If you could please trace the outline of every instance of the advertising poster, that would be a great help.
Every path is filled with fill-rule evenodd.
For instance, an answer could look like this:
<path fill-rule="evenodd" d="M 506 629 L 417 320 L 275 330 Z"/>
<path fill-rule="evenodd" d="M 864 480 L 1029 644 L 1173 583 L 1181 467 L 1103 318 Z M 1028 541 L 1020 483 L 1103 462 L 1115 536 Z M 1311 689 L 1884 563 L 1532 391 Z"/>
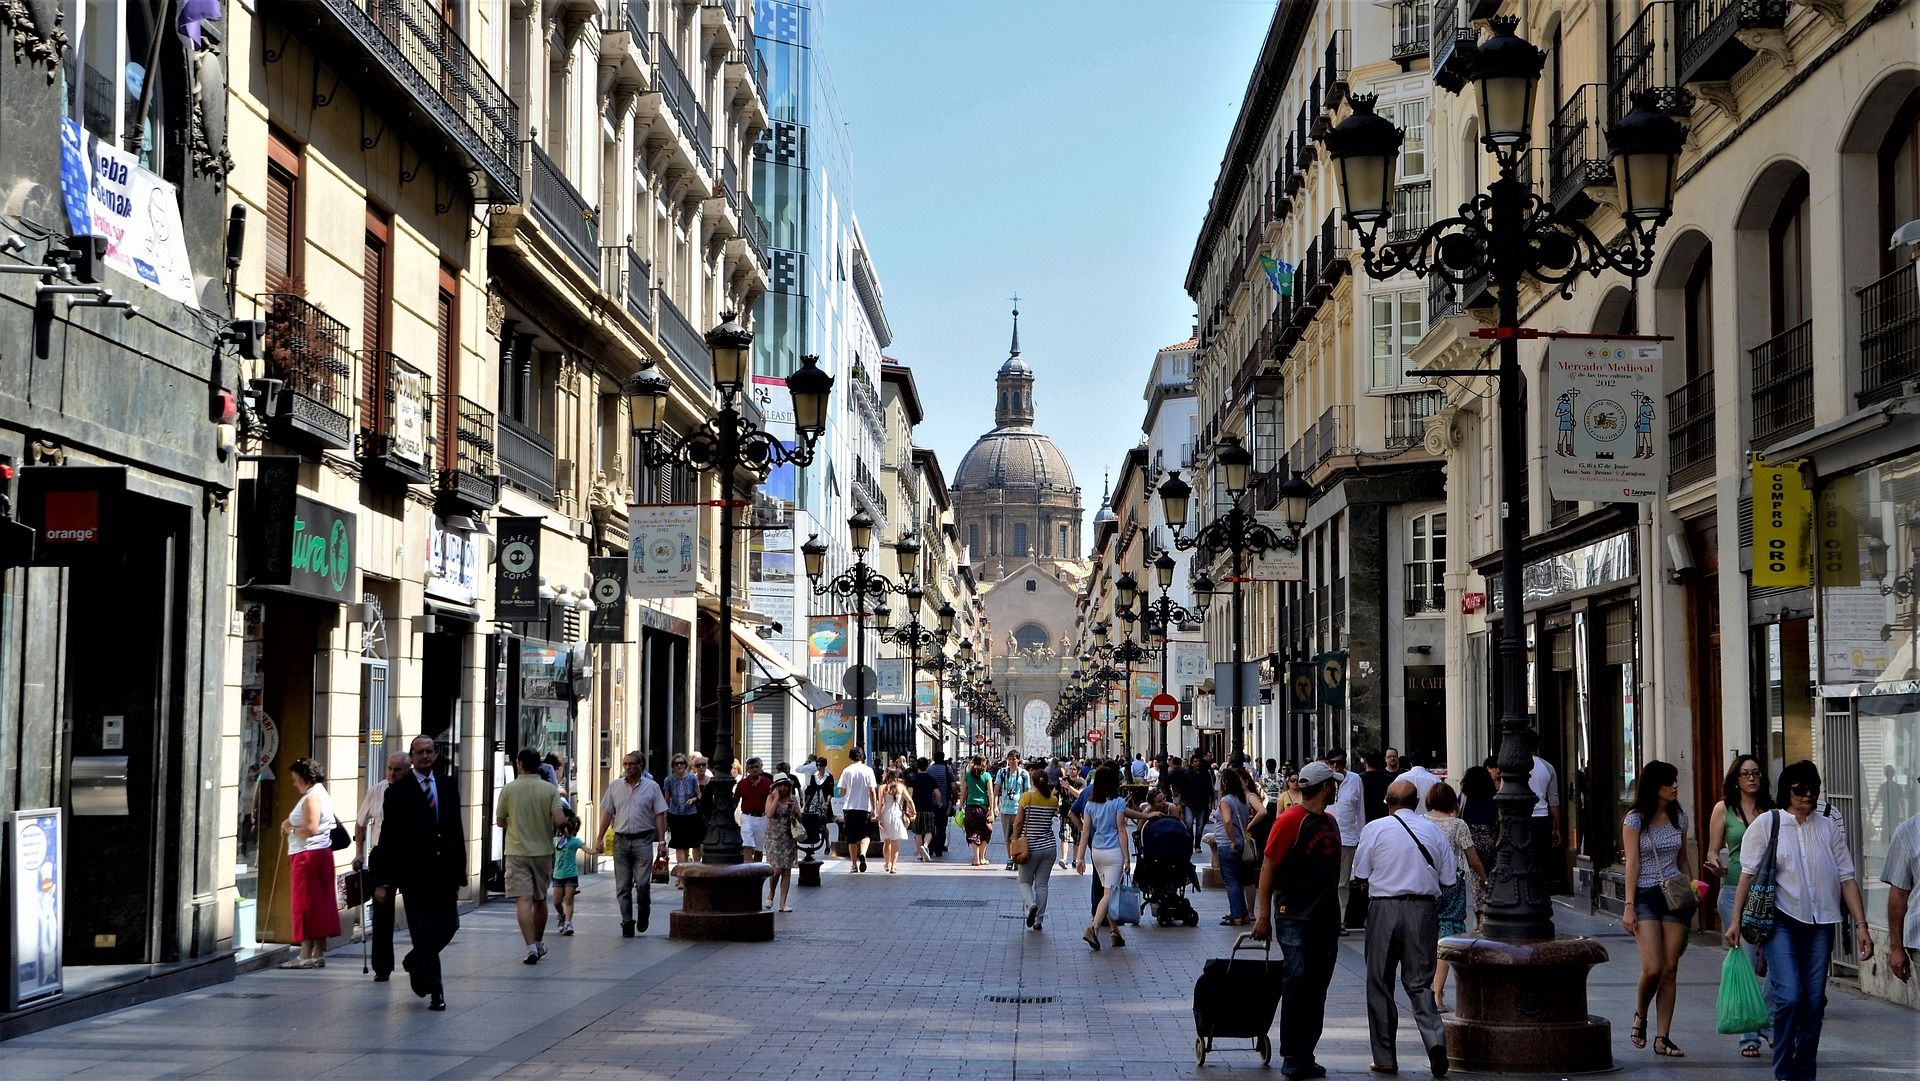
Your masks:
<path fill-rule="evenodd" d="M 816 753 L 827 758 L 829 770 L 837 779 L 850 761 L 848 752 L 854 742 L 855 722 L 852 718 L 829 714 L 820 716 L 817 721 Z"/>
<path fill-rule="evenodd" d="M 1177 686 L 1195 686 L 1204 682 L 1210 674 L 1206 656 L 1206 643 L 1197 641 L 1170 641 L 1166 647 L 1172 650 L 1169 667 L 1171 682 Z"/>
<path fill-rule="evenodd" d="M 8 844 L 8 871 L 12 897 L 13 944 L 8 971 L 8 1009 L 17 1009 L 25 1003 L 63 991 L 61 957 L 64 877 L 60 809 L 17 810 L 9 815 Z"/>
<path fill-rule="evenodd" d="M 540 568 L 541 519 L 534 517 L 503 517 L 495 520 L 498 536 L 495 590 L 495 620 L 509 622 L 535 621 L 540 617 L 538 595 Z"/>
<path fill-rule="evenodd" d="M 795 599 L 790 585 L 751 586 L 749 593 L 753 610 L 764 616 L 772 622 L 780 624 L 783 629 L 782 634 L 775 636 L 782 641 L 792 641 L 799 629 L 795 623 L 796 613 Z"/>
<path fill-rule="evenodd" d="M 809 657 L 815 660 L 846 660 L 849 654 L 850 636 L 848 628 L 848 617 L 841 615 L 817 615 L 810 618 L 808 630 Z"/>
<path fill-rule="evenodd" d="M 790 528 L 758 529 L 749 535 L 749 582 L 756 584 L 792 584 L 795 579 L 795 566 L 794 531 Z"/>
<path fill-rule="evenodd" d="M 637 504 L 629 506 L 629 547 L 628 594 L 637 598 L 680 598 L 693 596 L 697 586 L 698 506 Z"/>
<path fill-rule="evenodd" d="M 894 659 L 882 659 L 875 662 L 876 677 L 875 698 L 880 701 L 892 703 L 904 703 L 906 696 L 907 667 L 910 661 L 904 657 Z"/>
<path fill-rule="evenodd" d="M 626 591 L 626 559 L 616 555 L 590 557 L 590 570 L 592 581 L 591 599 L 596 605 L 589 618 L 588 641 L 595 643 L 617 643 L 625 640 L 626 619 L 628 606 Z"/>
<path fill-rule="evenodd" d="M 1133 698 L 1138 702 L 1144 702 L 1151 699 L 1162 690 L 1158 674 L 1153 672 L 1134 672 L 1133 677 Z"/>
<path fill-rule="evenodd" d="M 1752 455 L 1752 556 L 1751 585 L 1756 588 L 1810 586 L 1812 570 L 1808 542 L 1812 516 L 1812 497 L 1805 484 L 1802 459 L 1772 464 L 1758 454 Z"/>
<path fill-rule="evenodd" d="M 61 129 L 63 198 L 71 229 L 77 234 L 107 237 L 106 266 L 190 308 L 198 308 L 176 192 L 172 185 L 140 166 L 136 157 L 84 131 L 77 120 L 65 119 Z"/>
<path fill-rule="evenodd" d="M 1259 581 L 1300 581 L 1304 579 L 1304 560 L 1302 548 L 1297 543 L 1292 546 L 1279 545 L 1252 556 L 1247 564 L 1249 579 Z M 1283 510 L 1266 510 L 1255 512 L 1255 519 L 1284 540 L 1292 537 Z"/>
<path fill-rule="evenodd" d="M 1560 339 L 1549 342 L 1546 359 L 1546 424 L 1552 440 L 1546 458 L 1546 477 L 1551 493 L 1556 499 L 1646 503 L 1658 497 L 1667 472 L 1665 400 L 1661 385 L 1662 347 L 1659 342 L 1628 342 L 1609 339 Z"/>
<path fill-rule="evenodd" d="M 938 705 L 938 686 L 933 680 L 923 680 L 916 681 L 915 688 L 915 698 L 914 702 L 916 711 L 934 711 Z"/>

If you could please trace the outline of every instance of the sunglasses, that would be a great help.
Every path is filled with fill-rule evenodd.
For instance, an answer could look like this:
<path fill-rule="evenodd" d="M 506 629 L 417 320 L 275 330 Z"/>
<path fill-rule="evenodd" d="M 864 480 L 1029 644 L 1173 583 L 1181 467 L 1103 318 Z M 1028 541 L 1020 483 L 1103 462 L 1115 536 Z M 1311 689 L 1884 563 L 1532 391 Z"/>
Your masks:
<path fill-rule="evenodd" d="M 1793 795 L 1811 798 L 1817 796 L 1820 792 L 1820 787 L 1816 785 L 1797 784 L 1790 786 L 1789 790 Z"/>

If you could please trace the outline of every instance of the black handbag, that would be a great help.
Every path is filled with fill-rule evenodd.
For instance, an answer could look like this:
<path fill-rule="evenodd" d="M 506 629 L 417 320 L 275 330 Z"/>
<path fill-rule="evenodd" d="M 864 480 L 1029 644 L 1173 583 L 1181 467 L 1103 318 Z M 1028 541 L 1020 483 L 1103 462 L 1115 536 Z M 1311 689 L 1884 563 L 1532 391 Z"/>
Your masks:
<path fill-rule="evenodd" d="M 331 849 L 337 851 L 350 847 L 352 843 L 352 836 L 341 823 L 336 820 L 329 834 Z"/>

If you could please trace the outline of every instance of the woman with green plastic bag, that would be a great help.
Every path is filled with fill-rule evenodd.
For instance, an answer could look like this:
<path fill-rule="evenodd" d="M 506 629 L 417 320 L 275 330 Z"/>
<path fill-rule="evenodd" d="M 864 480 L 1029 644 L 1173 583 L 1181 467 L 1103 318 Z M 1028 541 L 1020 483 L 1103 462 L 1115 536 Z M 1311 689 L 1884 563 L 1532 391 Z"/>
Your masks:
<path fill-rule="evenodd" d="M 1755 1032 L 1764 1027 L 1769 1019 L 1768 1005 L 1752 966 L 1739 949 L 1728 951 L 1724 960 L 1717 1002 L 1717 1031 L 1722 1034 L 1733 1035 Z"/>
<path fill-rule="evenodd" d="M 1743 839 L 1749 824 L 1774 806 L 1766 787 L 1762 764 L 1755 756 L 1743 753 L 1734 759 L 1723 782 L 1723 800 L 1713 808 L 1709 829 L 1707 867 L 1721 878 L 1717 907 L 1723 931 L 1738 924 L 1738 913 L 1732 908 L 1740 871 Z M 1762 1040 L 1772 1041 L 1771 1029 L 1764 1015 L 1761 1024 L 1738 1032 L 1740 1055 L 1749 1058 L 1760 1058 Z M 1751 942 L 1732 947 L 1731 953 L 1743 955 L 1756 976 L 1765 970 L 1759 946 Z"/>

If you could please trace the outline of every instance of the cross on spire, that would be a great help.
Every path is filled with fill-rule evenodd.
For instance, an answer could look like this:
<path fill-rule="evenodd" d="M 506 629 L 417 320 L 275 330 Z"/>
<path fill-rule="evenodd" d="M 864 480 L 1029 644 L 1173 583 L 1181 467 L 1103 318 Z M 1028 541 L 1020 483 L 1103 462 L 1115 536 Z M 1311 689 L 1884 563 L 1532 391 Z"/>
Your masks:
<path fill-rule="evenodd" d="M 1010 298 L 1013 305 L 1012 314 L 1013 319 L 1012 338 L 1009 355 L 1016 356 L 1020 354 L 1018 335 L 1019 298 L 1017 292 Z"/>

